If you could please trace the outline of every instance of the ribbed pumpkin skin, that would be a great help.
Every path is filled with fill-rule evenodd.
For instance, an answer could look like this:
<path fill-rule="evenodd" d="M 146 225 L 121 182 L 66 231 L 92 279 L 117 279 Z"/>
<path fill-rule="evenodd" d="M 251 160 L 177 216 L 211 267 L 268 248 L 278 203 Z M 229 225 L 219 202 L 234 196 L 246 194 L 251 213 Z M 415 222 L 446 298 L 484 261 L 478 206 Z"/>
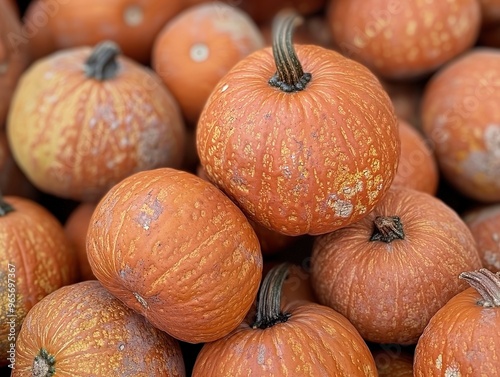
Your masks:
<path fill-rule="evenodd" d="M 375 209 L 363 219 L 347 227 L 319 237 L 315 240 L 311 262 L 311 281 L 319 303 L 330 306 L 348 318 L 367 341 L 380 343 L 415 344 L 430 318 L 452 297 L 468 286 L 457 278 L 462 271 L 480 268 L 481 264 L 474 239 L 466 225 L 454 211 L 438 199 L 426 193 L 399 186 L 391 189 Z M 374 219 L 378 216 L 399 216 L 403 227 L 405 238 L 386 243 L 381 241 L 370 241 L 374 226 Z"/>
<path fill-rule="evenodd" d="M 98 205 L 92 216 L 87 237 L 87 252 L 93 272 L 106 288 L 128 306 L 142 314 L 155 326 L 167 332 L 178 339 L 193 343 L 215 340 L 225 335 L 235 328 L 244 318 L 255 298 L 259 287 L 262 271 L 262 257 L 257 236 L 241 211 L 218 189 L 208 182 L 187 172 L 166 168 L 138 173 L 124 180 L 110 190 Z"/>
<path fill-rule="evenodd" d="M 178 105 L 157 76 L 150 70 L 123 56 L 117 56 L 117 62 L 120 67 L 116 77 L 102 82 L 85 77 L 83 64 L 92 51 L 87 46 L 56 53 L 38 61 L 23 75 L 14 96 L 7 126 L 7 132 L 13 155 L 21 168 L 32 182 L 41 190 L 59 197 L 83 201 L 96 201 L 112 186 L 127 176 L 138 171 L 166 166 L 179 167 L 184 156 L 185 129 Z"/>
<path fill-rule="evenodd" d="M 210 376 L 227 377 L 259 376 L 300 377 L 336 376 L 341 377 L 360 377 L 377 376 L 374 360 L 366 344 L 352 325 L 346 318 L 328 307 L 312 303 L 296 302 L 283 306 L 283 311 L 292 314 L 287 322 L 277 324 L 264 330 L 251 328 L 251 321 L 245 321 L 237 329 L 227 336 L 217 341 L 205 344 L 198 355 L 193 370 L 192 377 L 206 377 Z"/>
<path fill-rule="evenodd" d="M 296 52 L 305 72 L 311 72 L 312 78 L 305 90 L 288 94 L 268 84 L 276 69 L 270 47 L 257 51 L 241 61 L 219 82 L 205 106 L 197 126 L 197 148 L 201 163 L 210 179 L 231 197 L 249 217 L 269 228 L 288 235 L 315 234 L 325 233 L 355 221 L 366 215 L 382 197 L 394 178 L 399 156 L 399 140 L 397 122 L 391 102 L 376 77 L 362 65 L 346 59 L 334 51 L 311 45 L 296 45 Z"/>
<path fill-rule="evenodd" d="M 500 331 L 500 308 L 484 308 L 476 304 L 482 297 L 474 288 L 469 288 L 450 299 L 446 304 L 430 321 L 418 342 L 415 350 L 414 365 L 414 377 L 430 377 L 453 376 L 467 377 L 484 376 L 497 376 L 499 369 Z"/>
<path fill-rule="evenodd" d="M 125 306 L 102 287 L 98 281 L 92 280 L 61 288 L 36 305 L 28 315 L 19 336 L 16 348 L 16 366 L 11 377 L 32 375 L 33 361 L 42 348 L 46 350 L 55 357 L 55 376 L 67 377 L 84 376 L 106 377 L 110 376 L 165 377 L 185 377 L 185 369 L 179 343 L 167 334 L 156 329 L 141 316 Z"/>
<path fill-rule="evenodd" d="M 445 67 L 433 76 L 425 89 L 422 101 L 421 114 L 424 131 L 433 144 L 438 162 L 445 178 L 458 190 L 470 198 L 485 202 L 495 202 L 500 200 L 500 149 L 499 145 L 500 135 L 500 87 L 498 83 L 500 79 L 500 53 L 498 49 L 488 48 L 476 48 L 469 51 Z"/>
<path fill-rule="evenodd" d="M 0 366 L 7 365 L 7 353 L 10 343 L 8 336 L 10 329 L 8 322 L 13 319 L 7 314 L 15 314 L 16 334 L 19 334 L 19 330 L 24 319 L 29 310 L 44 297 L 61 287 L 76 282 L 78 277 L 77 260 L 71 246 L 65 236 L 62 226 L 54 216 L 43 207 L 31 200 L 12 196 L 4 196 L 4 201 L 14 207 L 14 211 L 0 217 L 0 357 Z M 15 268 L 10 281 L 15 284 L 15 292 L 9 291 L 9 264 Z M 15 309 L 13 313 L 9 308 L 10 293 L 15 293 Z"/>

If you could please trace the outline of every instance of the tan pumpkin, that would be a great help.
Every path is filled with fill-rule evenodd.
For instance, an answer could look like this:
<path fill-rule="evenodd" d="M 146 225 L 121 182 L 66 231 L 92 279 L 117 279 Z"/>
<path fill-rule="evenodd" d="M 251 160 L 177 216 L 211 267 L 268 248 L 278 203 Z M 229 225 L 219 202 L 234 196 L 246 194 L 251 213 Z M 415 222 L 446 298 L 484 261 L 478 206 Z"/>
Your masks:
<path fill-rule="evenodd" d="M 167 334 L 155 328 L 142 317 L 126 306 L 108 292 L 98 281 L 91 280 L 64 287 L 51 294 L 34 306 L 27 316 L 19 335 L 16 347 L 16 363 L 11 377 L 31 376 L 56 377 L 93 376 L 97 377 L 120 376 L 155 377 L 185 377 L 185 368 L 179 343 Z"/>
<path fill-rule="evenodd" d="M 96 201 L 111 187 L 125 177 L 138 171 L 165 166 L 179 167 L 184 156 L 185 128 L 177 103 L 158 77 L 153 71 L 120 54 L 119 46 L 109 41 L 104 41 L 93 48 L 79 47 L 58 52 L 36 62 L 24 74 L 16 90 L 8 120 L 7 131 L 10 146 L 15 160 L 33 184 L 41 190 L 58 197 L 82 201 Z"/>
<path fill-rule="evenodd" d="M 294 11 L 285 11 L 276 18 L 273 49 L 264 48 L 241 60 L 219 82 L 206 103 L 197 126 L 197 146 L 200 162 L 210 179 L 236 202 L 249 218 L 272 230 L 288 235 L 321 234 L 345 226 L 366 216 L 387 191 L 396 173 L 400 150 L 397 122 L 391 101 L 378 80 L 367 68 L 331 50 L 312 45 L 292 45 L 292 34 L 294 26 L 299 19 Z"/>
<path fill-rule="evenodd" d="M 133 0 L 108 0 L 105 7 L 100 0 L 73 0 L 69 1 L 39 0 L 33 0 L 29 4 L 24 17 L 24 29 L 21 37 L 31 42 L 31 48 L 34 58 L 38 59 L 58 50 L 81 46 L 95 45 L 103 40 L 111 40 L 118 44 L 126 56 L 145 64 L 149 62 L 154 39 L 164 24 L 182 9 L 183 0 Z"/>
<path fill-rule="evenodd" d="M 431 73 L 450 60 L 470 48 L 476 42 L 481 24 L 481 12 L 479 0 L 421 1 L 365 0 L 334 0 L 329 3 L 327 15 L 334 40 L 344 54 L 365 64 L 377 74 L 386 78 L 404 80 L 422 76 Z"/>
<path fill-rule="evenodd" d="M 316 237 L 313 247 L 311 263 L 311 281 L 319 303 L 330 306 L 348 318 L 358 330 L 365 340 L 377 343 L 415 344 L 431 317 L 452 297 L 466 288 L 466 283 L 458 279 L 458 274 L 465 270 L 481 268 L 481 264 L 475 241 L 469 229 L 456 212 L 439 199 L 426 193 L 401 186 L 393 186 L 374 210 L 362 220 L 334 232 Z"/>
<path fill-rule="evenodd" d="M 185 342 L 194 343 L 212 341 L 224 336 L 236 327 L 243 319 L 253 302 L 257 293 L 262 273 L 262 258 L 258 238 L 244 215 L 234 203 L 212 184 L 190 173 L 168 168 L 140 172 L 126 178 L 111 189 L 98 204 L 92 216 L 87 236 L 87 253 L 93 273 L 110 292 L 130 307 L 143 315 L 156 327 Z"/>
<path fill-rule="evenodd" d="M 0 366 L 15 364 L 17 360 L 17 355 L 14 350 L 18 334 L 25 317 L 35 304 L 49 294 L 61 287 L 76 282 L 78 278 L 78 268 L 75 254 L 66 238 L 61 224 L 48 210 L 30 199 L 13 196 L 6 196 L 0 199 L 0 342 Z"/>
<path fill-rule="evenodd" d="M 219 1 L 213 1 L 193 6 L 183 11 L 166 23 L 155 40 L 152 55 L 152 65 L 154 69 L 177 100 L 188 123 L 195 126 L 202 109 L 213 88 L 226 72 L 245 56 L 264 46 L 264 40 L 259 30 L 251 18 L 243 11 L 235 7 Z"/>

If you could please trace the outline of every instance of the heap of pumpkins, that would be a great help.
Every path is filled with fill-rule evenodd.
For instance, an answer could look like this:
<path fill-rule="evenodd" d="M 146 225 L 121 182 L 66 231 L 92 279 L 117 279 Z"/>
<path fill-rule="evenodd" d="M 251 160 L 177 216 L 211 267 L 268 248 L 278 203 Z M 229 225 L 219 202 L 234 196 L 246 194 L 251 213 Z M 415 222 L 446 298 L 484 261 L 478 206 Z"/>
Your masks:
<path fill-rule="evenodd" d="M 9 0 L 0 0 L 0 325 L 1 375 L 46 377 L 65 376 L 497 376 L 500 372 L 500 57 L 500 2 L 493 0 L 406 1 L 382 0 L 291 0 L 269 1 L 139 0 L 133 1 L 33 0 L 24 8 Z"/>

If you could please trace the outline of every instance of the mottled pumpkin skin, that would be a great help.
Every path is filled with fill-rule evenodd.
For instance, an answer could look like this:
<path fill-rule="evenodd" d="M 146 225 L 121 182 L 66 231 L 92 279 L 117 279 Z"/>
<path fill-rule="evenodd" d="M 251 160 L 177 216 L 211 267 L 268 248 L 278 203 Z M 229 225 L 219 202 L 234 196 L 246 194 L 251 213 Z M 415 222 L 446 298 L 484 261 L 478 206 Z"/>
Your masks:
<path fill-rule="evenodd" d="M 34 63 L 22 77 L 14 96 L 7 126 L 7 133 L 13 154 L 18 164 L 35 186 L 41 190 L 59 197 L 83 201 L 97 201 L 112 186 L 127 176 L 139 171 L 166 166 L 179 167 L 184 156 L 185 129 L 178 105 L 154 72 L 123 56 L 117 56 L 118 72 L 116 78 L 100 82 L 85 76 L 83 64 L 92 51 L 88 46 L 58 52 Z"/>
<path fill-rule="evenodd" d="M 459 272 L 481 268 L 481 263 L 473 236 L 466 225 L 452 209 L 431 195 L 401 186 L 392 187 L 375 209 L 363 219 L 342 229 L 319 237 L 315 240 L 311 262 L 311 282 L 320 303 L 331 307 L 347 317 L 367 341 L 380 343 L 415 344 L 430 319 L 451 297 L 467 288 L 467 283 L 458 279 Z M 374 219 L 378 216 L 399 216 L 403 227 L 405 239 L 396 239 L 389 243 L 370 240 L 374 227 Z"/>
<path fill-rule="evenodd" d="M 404 79 L 419 77 L 432 72 L 445 63 L 471 47 L 476 41 L 481 24 L 481 8 L 478 0 L 422 1 L 372 0 L 336 0 L 330 2 L 327 15 L 334 40 L 342 53 L 363 63 L 377 74 L 385 78 Z"/>
<path fill-rule="evenodd" d="M 14 316 L 16 336 L 26 315 L 36 303 L 49 294 L 61 287 L 76 282 L 78 278 L 77 260 L 69 242 L 66 238 L 62 226 L 54 216 L 43 207 L 29 199 L 11 196 L 5 196 L 4 201 L 13 207 L 14 211 L 0 217 L 0 366 L 8 364 L 7 356 L 10 346 L 9 336 L 10 332 L 10 322 Z M 9 282 L 15 285 L 12 291 L 10 287 Z M 8 305 L 14 303 L 14 307 Z"/>
<path fill-rule="evenodd" d="M 270 47 L 259 50 L 241 61 L 218 83 L 202 112 L 197 128 L 197 147 L 201 162 L 210 180 L 224 190 L 244 211 L 252 219 L 273 230 L 290 235 L 326 233 L 358 220 L 367 214 L 383 196 L 392 182 L 397 168 L 400 150 L 397 122 L 389 97 L 373 74 L 363 66 L 333 51 L 312 45 L 296 45 L 296 51 L 305 71 L 313 75 L 305 90 L 288 94 L 268 84 L 276 69 Z"/>
<path fill-rule="evenodd" d="M 216 1 L 194 6 L 180 13 L 166 24 L 156 38 L 152 54 L 152 66 L 177 100 L 188 123 L 195 125 L 206 101 L 217 82 L 241 59 L 264 46 L 264 39 L 255 23 L 245 12 L 228 4 Z"/>
<path fill-rule="evenodd" d="M 96 280 L 90 280 L 61 288 L 37 304 L 29 313 L 19 335 L 16 347 L 16 364 L 11 377 L 32 375 L 33 361 L 42 348 L 55 357 L 55 376 L 67 377 L 82 376 L 105 377 L 109 376 L 166 377 L 185 377 L 185 368 L 179 343 L 167 334 L 155 328 L 142 317 L 116 299 Z"/>
<path fill-rule="evenodd" d="M 422 116 L 423 130 L 432 143 L 443 175 L 453 186 L 465 195 L 476 200 L 486 202 L 495 202 L 500 200 L 500 108 L 498 104 L 500 100 L 500 50 L 486 48 L 476 48 L 471 50 L 439 71 L 430 81 L 425 89 L 422 101 Z"/>
<path fill-rule="evenodd" d="M 139 172 L 124 180 L 109 191 L 96 208 L 90 222 L 87 238 L 87 252 L 92 271 L 105 287 L 128 306 L 145 316 L 152 324 L 179 339 L 192 343 L 211 341 L 226 335 L 242 321 L 256 297 L 262 273 L 262 257 L 257 236 L 243 213 L 214 185 L 192 174 L 168 168 Z"/>
<path fill-rule="evenodd" d="M 376 367 L 372 356 L 366 344 L 351 323 L 344 317 L 330 308 L 318 304 L 295 301 L 282 306 L 283 312 L 292 314 L 287 322 L 277 324 L 265 329 L 253 329 L 251 316 L 229 335 L 217 341 L 205 344 L 198 355 L 193 370 L 192 377 L 218 376 L 223 377 L 266 376 L 315 377 L 319 376 L 360 377 L 377 376 Z"/>
<path fill-rule="evenodd" d="M 451 299 L 433 316 L 419 340 L 415 349 L 414 366 L 414 376 L 419 377 L 457 376 L 464 377 L 487 376 L 498 376 L 499 366 L 500 332 L 500 308 L 485 308 L 476 304 L 482 297 L 474 288 L 469 288 Z"/>

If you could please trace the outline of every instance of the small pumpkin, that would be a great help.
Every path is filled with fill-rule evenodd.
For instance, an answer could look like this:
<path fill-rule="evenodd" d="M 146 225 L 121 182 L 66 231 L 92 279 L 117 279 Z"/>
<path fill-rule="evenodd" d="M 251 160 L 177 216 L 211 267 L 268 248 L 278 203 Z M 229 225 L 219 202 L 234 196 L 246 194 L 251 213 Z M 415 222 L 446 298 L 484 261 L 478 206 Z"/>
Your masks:
<path fill-rule="evenodd" d="M 217 1 L 192 6 L 181 12 L 165 24 L 155 40 L 152 53 L 152 66 L 179 103 L 184 116 L 190 125 L 195 125 L 206 101 L 214 87 L 230 68 L 247 55 L 264 46 L 264 40 L 258 28 L 250 17 L 240 9 L 225 3 Z"/>
<path fill-rule="evenodd" d="M 60 288 L 42 300 L 30 310 L 20 331 L 16 345 L 16 363 L 11 377 L 32 376 L 50 377 L 55 376 L 87 376 L 104 377 L 108 376 L 185 377 L 185 368 L 179 343 L 167 334 L 155 328 L 141 316 L 125 306 L 105 289 L 98 281 L 91 280 Z"/>
<path fill-rule="evenodd" d="M 29 68 L 21 79 L 15 93 L 9 114 L 7 133 L 13 156 L 20 167 L 33 184 L 42 191 L 61 198 L 83 201 L 97 201 L 111 187 L 125 177 L 138 171 L 165 166 L 180 167 L 184 155 L 185 129 L 178 105 L 173 97 L 153 71 L 120 54 L 119 46 L 110 41 L 104 41 L 93 48 L 81 47 L 60 51 L 38 61 Z"/>
<path fill-rule="evenodd" d="M 373 346 L 372 354 L 376 364 L 379 377 L 413 377 L 413 353 L 399 345 L 393 344 L 377 345 Z"/>
<path fill-rule="evenodd" d="M 485 268 L 480 270 L 462 272 L 458 277 L 470 284 L 469 288 L 450 299 L 432 318 L 426 327 L 415 348 L 414 371 L 414 376 L 418 377 L 457 376 L 465 377 L 478 376 L 497 376 L 499 370 L 500 328 L 500 273 L 495 274 Z"/>
<path fill-rule="evenodd" d="M 500 201 L 500 109 L 498 105 L 500 98 L 500 88 L 497 84 L 500 79 L 500 50 L 491 48 L 479 47 L 470 50 L 443 68 L 432 77 L 424 90 L 421 111 L 423 131 L 433 147 L 443 177 L 457 190 L 468 198 L 486 203 Z"/>
<path fill-rule="evenodd" d="M 16 338 L 27 313 L 32 309 L 34 305 L 46 296 L 63 286 L 75 283 L 78 278 L 78 268 L 75 254 L 65 236 L 63 228 L 57 219 L 46 209 L 31 199 L 14 196 L 0 197 L 0 293 L 0 360 L 0 366 L 16 363 L 18 359 L 13 349 L 16 343 Z"/>
<path fill-rule="evenodd" d="M 482 267 L 473 235 L 456 212 L 439 199 L 431 195 L 402 186 L 393 186 L 373 211 L 360 221 L 333 232 L 317 237 L 314 242 L 311 261 L 311 281 L 319 303 L 330 306 L 348 318 L 358 330 L 365 340 L 376 343 L 415 344 L 431 317 L 453 296 L 466 288 L 466 283 L 458 279 L 459 272 Z"/>
<path fill-rule="evenodd" d="M 272 48 L 261 49 L 241 60 L 220 80 L 206 103 L 197 126 L 197 148 L 201 164 L 209 178 L 239 205 L 249 218 L 272 230 L 288 235 L 321 234 L 345 226 L 366 216 L 383 196 L 391 184 L 396 172 L 400 152 L 397 122 L 390 99 L 375 76 L 365 67 L 333 51 L 314 45 L 292 45 L 293 26 L 299 21 L 295 12 L 285 9 L 276 19 Z"/>
<path fill-rule="evenodd" d="M 262 273 L 262 258 L 258 238 L 244 215 L 234 203 L 212 184 L 190 173 L 170 168 L 162 168 L 140 172 L 126 178 L 109 190 L 98 204 L 92 215 L 87 235 L 87 252 L 92 271 L 105 288 L 131 308 L 143 315 L 156 327 L 185 342 L 194 343 L 213 341 L 226 335 L 242 321 L 253 302 L 257 293 Z"/>
<path fill-rule="evenodd" d="M 363 63 L 381 77 L 392 79 L 405 80 L 422 77 L 433 72 L 444 64 L 473 46 L 478 36 L 481 23 L 481 12 L 479 0 L 422 1 L 362 0 L 336 0 L 330 2 L 326 13 L 334 40 L 344 54 Z"/>
<path fill-rule="evenodd" d="M 192 377 L 219 376 L 284 376 L 288 375 L 299 376 L 376 376 L 377 372 L 373 358 L 367 345 L 353 326 L 341 315 L 330 308 L 307 301 L 293 301 L 282 306 L 280 301 L 281 287 L 287 275 L 288 263 L 283 263 L 271 269 L 264 279 L 261 286 L 256 311 L 252 311 L 244 322 L 230 334 L 219 340 L 205 344 L 198 354 L 192 373 Z"/>

